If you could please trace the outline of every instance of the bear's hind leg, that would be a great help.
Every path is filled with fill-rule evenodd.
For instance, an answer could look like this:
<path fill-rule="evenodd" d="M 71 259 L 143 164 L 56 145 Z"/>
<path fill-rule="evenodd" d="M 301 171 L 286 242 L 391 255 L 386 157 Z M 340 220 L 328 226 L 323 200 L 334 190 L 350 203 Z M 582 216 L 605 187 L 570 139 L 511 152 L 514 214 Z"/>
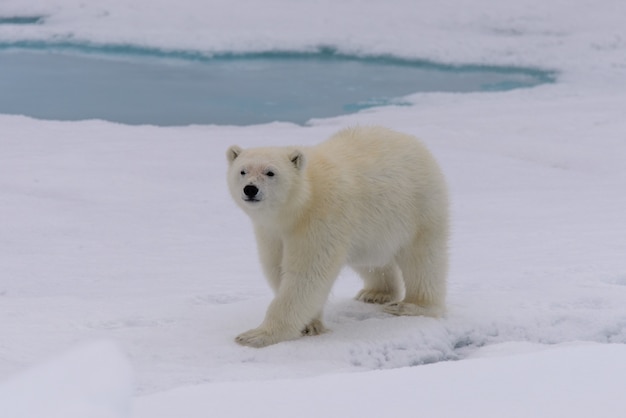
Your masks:
<path fill-rule="evenodd" d="M 392 262 L 385 266 L 381 267 L 354 267 L 365 282 L 364 288 L 356 295 L 355 299 L 367 303 L 385 304 L 396 301 L 401 299 L 403 286 L 401 279 L 401 273 L 396 263 Z"/>
<path fill-rule="evenodd" d="M 411 245 L 400 251 L 396 258 L 404 279 L 405 289 L 405 296 L 403 301 L 386 305 L 384 311 L 396 315 L 440 317 L 445 313 L 445 301 L 447 266 L 447 241 L 445 233 L 438 233 L 432 231 L 429 233 L 423 232 L 416 237 Z"/>

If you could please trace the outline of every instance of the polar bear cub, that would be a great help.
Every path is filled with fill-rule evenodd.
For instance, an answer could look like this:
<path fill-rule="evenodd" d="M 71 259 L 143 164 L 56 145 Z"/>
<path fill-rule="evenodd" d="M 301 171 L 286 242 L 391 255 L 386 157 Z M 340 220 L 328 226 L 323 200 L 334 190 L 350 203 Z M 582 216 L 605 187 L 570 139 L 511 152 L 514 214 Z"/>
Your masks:
<path fill-rule="evenodd" d="M 340 131 L 324 142 L 312 147 L 274 147 L 243 149 L 234 145 L 227 150 L 229 189 L 236 203 L 252 220 L 262 267 L 275 295 L 260 326 L 237 336 L 236 341 L 245 346 L 262 347 L 306 335 L 314 335 L 325 331 L 321 321 L 323 308 L 335 280 L 343 266 L 349 265 L 362 277 L 365 286 L 355 297 L 362 302 L 382 304 L 385 311 L 392 314 L 438 316 L 443 314 L 446 290 L 448 228 L 448 203 L 445 179 L 431 153 L 414 137 L 381 127 L 357 127 Z"/>

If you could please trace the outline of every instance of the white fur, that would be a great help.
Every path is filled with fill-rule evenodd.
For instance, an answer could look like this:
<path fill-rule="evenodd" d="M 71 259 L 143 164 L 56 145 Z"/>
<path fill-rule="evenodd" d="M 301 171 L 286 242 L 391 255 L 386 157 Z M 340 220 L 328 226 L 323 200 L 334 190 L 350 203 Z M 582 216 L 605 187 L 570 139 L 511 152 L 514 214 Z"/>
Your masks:
<path fill-rule="evenodd" d="M 244 345 L 261 347 L 306 335 L 323 333 L 322 311 L 331 288 L 342 267 L 347 264 L 361 275 L 366 285 L 356 298 L 364 302 L 384 304 L 385 311 L 398 315 L 419 315 L 438 316 L 443 314 L 446 289 L 448 222 L 448 203 L 444 178 L 429 151 L 414 137 L 379 127 L 359 127 L 340 131 L 328 140 L 311 148 L 286 147 L 243 149 L 236 146 L 229 148 L 227 155 L 229 163 L 228 184 L 234 199 L 253 221 L 262 266 L 275 295 L 261 326 L 237 336 L 236 342 Z M 245 186 L 255 186 L 246 191 L 259 191 L 251 202 L 244 191 Z"/>

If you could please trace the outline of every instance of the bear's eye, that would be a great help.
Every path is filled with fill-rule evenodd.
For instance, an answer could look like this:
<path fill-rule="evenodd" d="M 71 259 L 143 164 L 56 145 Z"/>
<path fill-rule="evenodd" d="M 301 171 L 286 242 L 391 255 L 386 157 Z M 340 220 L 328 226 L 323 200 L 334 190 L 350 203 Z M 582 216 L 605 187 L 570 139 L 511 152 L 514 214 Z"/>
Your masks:
<path fill-rule="evenodd" d="M 243 177 L 244 176 L 246 175 L 246 171 L 245 170 L 241 170 L 240 173 Z"/>
<path fill-rule="evenodd" d="M 272 177 L 276 174 L 274 172 L 270 170 L 271 171 L 267 171 L 266 174 L 266 176 L 271 177 Z"/>

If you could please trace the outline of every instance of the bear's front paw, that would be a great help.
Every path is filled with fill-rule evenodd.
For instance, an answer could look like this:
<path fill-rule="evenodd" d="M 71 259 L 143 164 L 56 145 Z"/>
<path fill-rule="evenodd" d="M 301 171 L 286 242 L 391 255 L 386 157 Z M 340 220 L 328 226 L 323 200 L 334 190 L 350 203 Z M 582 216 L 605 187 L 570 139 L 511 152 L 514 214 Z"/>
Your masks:
<path fill-rule="evenodd" d="M 274 344 L 277 342 L 272 336 L 269 332 L 262 328 L 256 328 L 243 333 L 236 337 L 235 341 L 241 345 L 259 348 Z"/>
<path fill-rule="evenodd" d="M 236 337 L 235 341 L 241 345 L 259 348 L 265 347 L 279 342 L 296 339 L 301 336 L 300 332 L 294 329 L 294 330 L 276 328 L 271 331 L 263 326 L 245 332 Z"/>
<path fill-rule="evenodd" d="M 443 316 L 445 312 L 444 308 L 436 306 L 427 307 L 405 302 L 399 302 L 395 303 L 391 303 L 384 306 L 383 310 L 387 313 L 399 316 L 416 316 L 439 317 Z"/>
<path fill-rule="evenodd" d="M 320 319 L 315 319 L 309 323 L 302 331 L 301 334 L 304 336 L 312 336 L 319 335 L 326 332 L 327 331 Z"/>

